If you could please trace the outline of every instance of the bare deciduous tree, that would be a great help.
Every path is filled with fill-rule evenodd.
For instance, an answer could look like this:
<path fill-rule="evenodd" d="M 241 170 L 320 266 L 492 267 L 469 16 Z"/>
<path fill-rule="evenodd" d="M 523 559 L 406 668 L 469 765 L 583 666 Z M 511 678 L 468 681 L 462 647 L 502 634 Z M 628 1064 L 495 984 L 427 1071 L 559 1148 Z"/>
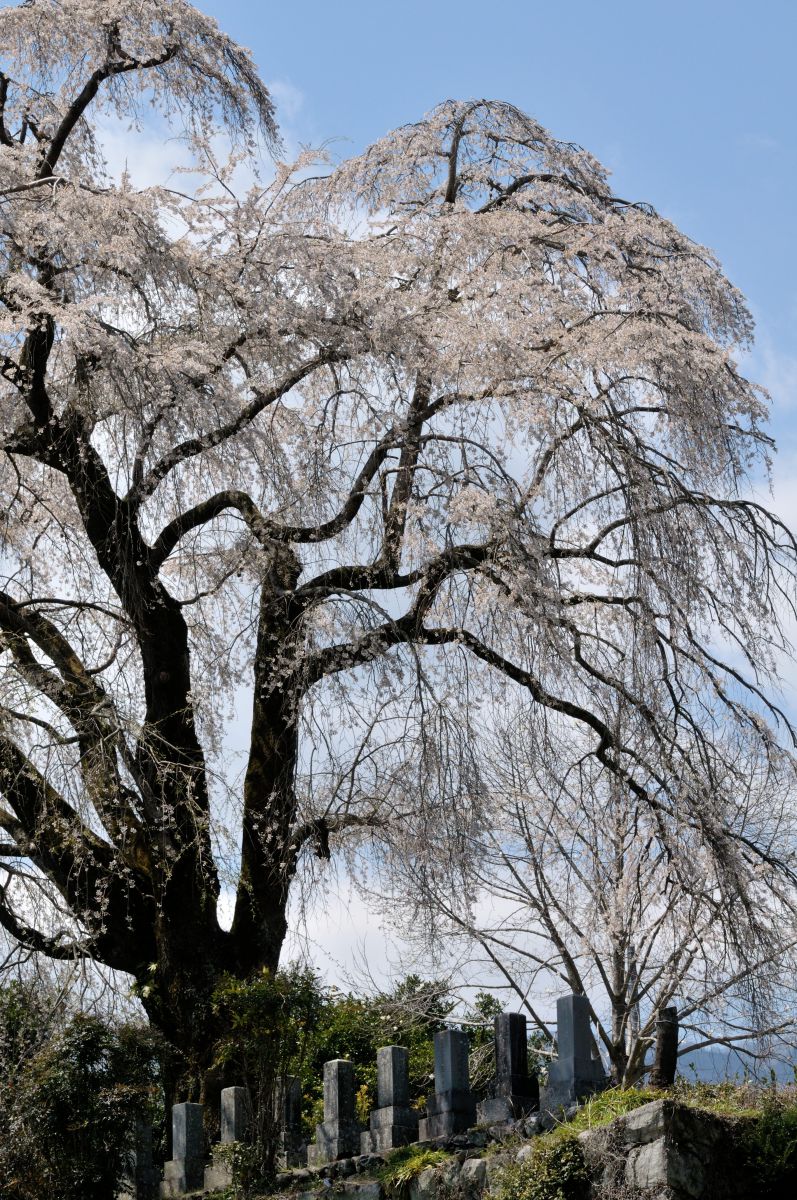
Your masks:
<path fill-rule="evenodd" d="M 256 127 L 275 140 L 271 101 L 249 58 L 185 0 L 36 0 L 0 11 L 2 510 L 0 821 L 5 832 L 0 921 L 19 942 L 53 957 L 85 954 L 135 977 L 149 1015 L 180 1052 L 183 1095 L 200 1094 L 217 1037 L 210 998 L 219 975 L 278 964 L 290 885 L 307 853 L 326 858 L 347 832 L 357 838 L 412 811 L 412 767 L 448 771 L 479 722 L 480 695 L 500 682 L 588 735 L 590 752 L 666 828 L 689 816 L 727 889 L 735 886 L 744 845 L 725 827 L 725 779 L 715 769 L 706 707 L 736 726 L 759 760 L 778 754 L 765 689 L 781 641 L 777 610 L 794 563 L 794 541 L 776 519 L 739 491 L 768 448 L 761 393 L 740 375 L 733 354 L 752 334 L 749 313 L 713 257 L 646 206 L 615 197 L 598 162 L 504 102 L 451 102 L 313 179 L 304 161 L 247 190 L 236 190 L 234 162 L 253 161 Z M 97 120 L 148 112 L 151 100 L 186 138 L 202 187 L 139 189 L 104 172 Z M 243 779 L 226 770 L 218 747 L 242 682 L 252 688 L 251 737 Z M 219 830 L 240 800 L 232 928 L 219 925 Z M 618 695 L 633 715 L 623 739 L 601 717 Z M 219 125 L 238 141 L 232 166 L 218 166 Z"/>
<path fill-rule="evenodd" d="M 726 761 L 715 769 L 732 801 L 724 814 L 729 835 L 748 848 L 737 865 L 737 891 L 729 890 L 697 824 L 687 816 L 663 837 L 659 817 L 615 776 L 598 767 L 583 740 L 556 740 L 548 723 L 544 744 L 536 733 L 533 713 L 524 713 L 498 731 L 477 775 L 483 795 L 472 804 L 473 821 L 448 820 L 446 803 L 431 806 L 432 815 L 395 838 L 386 874 L 362 881 L 423 961 L 430 957 L 457 982 L 479 980 L 504 990 L 548 1040 L 555 1034 L 548 1018 L 554 998 L 566 990 L 589 997 L 599 1047 L 616 1083 L 630 1087 L 643 1077 L 661 1011 L 676 1004 L 682 1033 L 678 1054 L 685 1059 L 706 1047 L 725 1047 L 736 1066 L 792 1055 L 797 1042 L 797 895 L 793 884 L 797 858 L 797 822 L 791 777 L 757 776 L 748 757 L 726 749 Z"/>

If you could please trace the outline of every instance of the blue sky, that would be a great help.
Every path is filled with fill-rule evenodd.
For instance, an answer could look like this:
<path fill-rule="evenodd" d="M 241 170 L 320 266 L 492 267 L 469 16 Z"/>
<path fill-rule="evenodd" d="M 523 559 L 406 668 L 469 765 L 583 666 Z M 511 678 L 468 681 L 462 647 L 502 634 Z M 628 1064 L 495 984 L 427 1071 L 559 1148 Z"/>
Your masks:
<path fill-rule="evenodd" d="M 264 78 L 273 82 L 283 124 L 290 137 L 313 144 L 340 137 L 339 153 L 358 150 L 394 126 L 416 119 L 443 98 L 479 96 L 509 100 L 532 114 L 558 136 L 581 143 L 612 169 L 618 193 L 651 202 L 693 237 L 713 247 L 754 308 L 769 355 L 797 356 L 797 240 L 789 230 L 797 205 L 797 72 L 793 58 L 797 34 L 796 0 L 667 0 L 572 1 L 564 6 L 538 0 L 407 0 L 399 6 L 352 0 L 300 0 L 292 5 L 261 4 L 251 0 L 200 2 L 232 36 L 252 49 Z"/>
<path fill-rule="evenodd" d="M 797 214 L 797 71 L 793 60 L 797 36 L 797 0 L 668 0 L 602 0 L 572 0 L 564 6 L 538 0 L 407 0 L 400 6 L 353 0 L 304 0 L 280 5 L 249 0 L 197 0 L 230 35 L 253 51 L 262 75 L 271 84 L 287 142 L 316 145 L 337 138 L 336 155 L 355 153 L 396 125 L 415 120 L 444 98 L 482 96 L 509 100 L 535 116 L 556 136 L 582 144 L 612 170 L 615 190 L 629 199 L 649 201 L 691 236 L 712 248 L 750 303 L 758 324 L 757 348 L 745 369 L 773 392 L 773 430 L 781 449 L 774 472 L 774 507 L 797 528 L 797 237 L 790 227 Z M 357 947 L 379 974 L 386 948 L 358 901 L 337 901 L 332 891 L 329 922 L 313 925 L 315 955 L 332 977 L 344 978 L 334 963 L 351 962 Z M 797 712 L 797 670 L 787 666 L 787 704 Z"/>

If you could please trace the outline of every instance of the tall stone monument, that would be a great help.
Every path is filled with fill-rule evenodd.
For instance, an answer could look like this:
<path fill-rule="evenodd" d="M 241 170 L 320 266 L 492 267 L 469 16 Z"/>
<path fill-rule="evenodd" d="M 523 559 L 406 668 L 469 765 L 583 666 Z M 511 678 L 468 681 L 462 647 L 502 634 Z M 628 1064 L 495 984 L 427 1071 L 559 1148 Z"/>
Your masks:
<path fill-rule="evenodd" d="M 296 1167 L 305 1166 L 307 1159 L 307 1147 L 302 1135 L 301 1120 L 302 1088 L 299 1077 L 289 1076 L 285 1079 L 281 1095 L 281 1127 L 278 1160 L 282 1167 Z"/>
<path fill-rule="evenodd" d="M 571 995 L 557 1000 L 557 1034 L 558 1056 L 551 1063 L 548 1084 L 543 1097 L 543 1106 L 548 1109 L 566 1106 L 606 1087 L 607 1081 L 601 1061 L 592 1057 L 592 1042 L 589 1001 L 585 996 Z"/>
<path fill-rule="evenodd" d="M 220 1191 L 230 1187 L 234 1181 L 231 1162 L 220 1149 L 232 1143 L 244 1141 L 247 1133 L 249 1121 L 249 1102 L 246 1088 L 233 1086 L 222 1090 L 220 1100 L 220 1144 L 213 1147 L 211 1164 L 204 1169 L 204 1186 L 206 1191 Z"/>
<path fill-rule="evenodd" d="M 380 1047 L 377 1052 L 377 1107 L 370 1113 L 370 1130 L 361 1134 L 361 1149 L 363 1153 L 377 1153 L 417 1141 L 419 1124 L 417 1112 L 410 1107 L 409 1088 L 409 1050 L 399 1046 Z"/>
<path fill-rule="evenodd" d="M 124 1174 L 114 1200 L 156 1200 L 160 1190 L 160 1170 L 155 1166 L 153 1154 L 153 1131 L 151 1126 L 140 1119 L 136 1119 L 134 1139 L 125 1157 Z"/>
<path fill-rule="evenodd" d="M 325 1062 L 323 1086 L 324 1122 L 316 1126 L 316 1143 L 308 1148 L 308 1166 L 319 1166 L 339 1158 L 356 1155 L 360 1153 L 360 1126 L 356 1119 L 355 1108 L 353 1065 L 350 1060 L 338 1059 Z"/>
<path fill-rule="evenodd" d="M 420 1139 L 424 1140 L 450 1136 L 464 1131 L 476 1124 L 476 1102 L 470 1087 L 468 1061 L 468 1036 L 464 1031 L 444 1030 L 434 1034 L 434 1063 L 435 1093 L 427 1101 L 427 1117 L 420 1122 Z"/>
<path fill-rule="evenodd" d="M 496 1069 L 494 1095 L 477 1105 L 477 1115 L 479 1123 L 489 1124 L 513 1120 L 539 1108 L 539 1090 L 537 1078 L 528 1074 L 527 1024 L 525 1015 L 516 1013 L 504 1013 L 496 1016 L 494 1022 L 495 1065 Z"/>
<path fill-rule="evenodd" d="M 164 1176 L 161 1185 L 161 1197 L 179 1196 L 203 1187 L 205 1162 L 204 1148 L 203 1105 L 195 1103 L 183 1103 L 172 1106 L 172 1146 L 173 1158 L 164 1164 Z"/>

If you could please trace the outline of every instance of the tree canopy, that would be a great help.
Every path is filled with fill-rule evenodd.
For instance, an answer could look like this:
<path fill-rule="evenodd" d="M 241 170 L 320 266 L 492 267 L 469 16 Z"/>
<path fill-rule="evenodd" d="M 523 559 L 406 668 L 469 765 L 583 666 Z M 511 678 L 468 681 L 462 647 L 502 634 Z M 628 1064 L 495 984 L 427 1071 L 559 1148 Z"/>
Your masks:
<path fill-rule="evenodd" d="M 741 859 L 766 854 L 733 826 L 734 774 L 722 766 L 728 738 L 761 773 L 783 766 L 777 727 L 791 731 L 769 698 L 795 559 L 792 535 L 744 490 L 767 456 L 764 395 L 739 372 L 735 355 L 751 339 L 751 315 L 713 256 L 648 207 L 615 196 L 599 163 L 506 102 L 449 101 L 344 163 L 312 166 L 308 155 L 241 189 L 235 165 L 255 165 L 258 132 L 276 145 L 271 100 L 249 57 L 185 0 L 36 0 L 0 11 L 0 298 L 2 463 L 0 820 L 3 830 L 0 923 L 24 945 L 53 956 L 89 955 L 137 978 L 148 1013 L 182 1054 L 187 1088 L 198 1090 L 215 1036 L 210 998 L 218 977 L 278 964 L 290 886 L 307 857 L 327 858 L 346 835 L 365 841 L 440 806 L 477 821 L 481 788 L 470 746 L 490 733 L 492 708 L 529 697 L 540 746 L 551 728 L 584 730 L 586 751 L 648 808 L 664 848 L 688 825 L 711 853 L 720 889 L 744 892 Z M 187 187 L 139 187 L 104 170 L 100 124 L 109 112 L 144 121 L 152 103 L 187 142 L 195 167 Z M 226 715 L 241 702 L 241 684 L 251 689 L 251 742 L 240 779 L 220 753 Z M 220 825 L 234 825 L 235 917 L 225 929 L 216 914 L 226 862 Z M 630 715 L 620 735 L 606 715 L 619 700 Z M 229 164 L 218 151 L 223 130 L 233 150 Z"/>
<path fill-rule="evenodd" d="M 797 817 L 793 794 L 770 777 L 763 787 L 753 774 L 744 793 L 739 785 L 750 763 L 727 762 L 737 787 L 733 829 L 759 853 L 742 857 L 739 869 L 743 892 L 732 896 L 717 878 L 717 866 L 695 827 L 680 828 L 676 845 L 662 844 L 651 809 L 586 753 L 583 742 L 550 738 L 546 756 L 526 730 L 530 714 L 522 709 L 496 732 L 479 765 L 484 791 L 482 819 L 466 831 L 438 805 L 436 819 L 414 834 L 403 831 L 393 838 L 389 872 L 364 876 L 370 901 L 409 946 L 414 962 L 427 956 L 455 980 L 488 982 L 527 1013 L 539 1036 L 553 1038 L 552 1003 L 564 990 L 589 997 L 598 1045 L 617 1085 L 633 1086 L 643 1077 L 662 1010 L 676 1006 L 681 1034 L 678 1056 L 688 1063 L 696 1052 L 710 1046 L 723 1048 L 734 1069 L 770 1068 L 775 1058 L 790 1064 L 797 1038 L 795 991 L 797 936 L 793 874 L 797 859 Z"/>

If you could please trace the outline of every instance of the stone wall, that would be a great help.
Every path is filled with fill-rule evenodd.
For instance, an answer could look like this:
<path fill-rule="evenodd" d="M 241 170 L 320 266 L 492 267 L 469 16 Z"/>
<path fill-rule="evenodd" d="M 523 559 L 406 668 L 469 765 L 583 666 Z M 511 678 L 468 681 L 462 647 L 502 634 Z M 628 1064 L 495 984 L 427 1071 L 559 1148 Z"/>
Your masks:
<path fill-rule="evenodd" d="M 724 1118 L 665 1099 L 645 1105 L 601 1129 L 581 1134 L 580 1141 L 594 1177 L 595 1198 L 628 1194 L 658 1200 L 754 1200 L 756 1189 L 740 1153 L 738 1132 L 743 1119 Z"/>
<path fill-rule="evenodd" d="M 581 1134 L 579 1140 L 592 1177 L 591 1200 L 756 1200 L 756 1184 L 742 1158 L 739 1147 L 739 1119 L 721 1118 L 666 1099 L 645 1105 L 601 1128 Z M 516 1138 L 502 1145 L 499 1130 L 475 1130 L 459 1136 L 459 1148 L 451 1138 L 451 1158 L 421 1171 L 410 1184 L 407 1200 L 488 1200 L 504 1169 L 514 1161 L 522 1162 L 534 1154 L 534 1140 L 551 1122 L 539 1117 L 523 1123 L 529 1137 L 518 1147 Z M 379 1156 L 364 1156 L 329 1164 L 320 1172 L 300 1171 L 279 1180 L 291 1200 L 317 1200 L 331 1189 L 357 1200 L 389 1200 L 373 1175 L 385 1160 Z"/>

